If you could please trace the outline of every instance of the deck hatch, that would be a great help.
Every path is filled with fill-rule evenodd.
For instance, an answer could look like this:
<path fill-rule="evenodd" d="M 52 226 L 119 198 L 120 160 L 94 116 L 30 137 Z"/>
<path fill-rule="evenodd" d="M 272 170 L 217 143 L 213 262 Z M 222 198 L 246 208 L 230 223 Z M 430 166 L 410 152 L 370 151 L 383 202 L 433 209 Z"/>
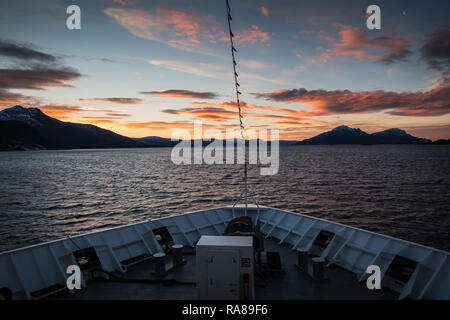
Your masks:
<path fill-rule="evenodd" d="M 409 281 L 410 278 L 418 264 L 418 262 L 408 259 L 398 255 L 395 256 L 388 268 L 386 272 L 386 275 L 391 277 L 405 284 Z"/>
<path fill-rule="evenodd" d="M 166 227 L 159 227 L 161 228 L 153 229 L 152 231 L 156 239 L 161 246 L 173 242 L 173 239 L 171 235 Z"/>
<path fill-rule="evenodd" d="M 325 249 L 329 244 L 335 235 L 336 234 L 325 230 L 321 230 L 315 239 L 313 243 L 313 245 L 315 245 L 320 247 L 323 249 Z"/>
<path fill-rule="evenodd" d="M 78 265 L 82 271 L 90 269 L 99 266 L 101 266 L 101 263 L 94 248 L 95 247 L 89 247 L 84 249 L 78 250 L 73 252 L 74 257 L 76 260 Z"/>

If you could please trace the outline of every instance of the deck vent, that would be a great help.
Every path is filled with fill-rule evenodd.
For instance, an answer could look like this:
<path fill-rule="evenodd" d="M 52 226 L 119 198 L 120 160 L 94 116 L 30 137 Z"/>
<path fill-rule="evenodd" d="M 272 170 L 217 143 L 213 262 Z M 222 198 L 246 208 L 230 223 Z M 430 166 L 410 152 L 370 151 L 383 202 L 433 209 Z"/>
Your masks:
<path fill-rule="evenodd" d="M 392 278 L 398 283 L 402 285 L 406 284 L 409 280 L 414 271 L 418 264 L 417 262 L 403 257 L 396 254 L 388 268 L 386 272 L 386 276 Z"/>
<path fill-rule="evenodd" d="M 161 246 L 162 246 L 173 243 L 173 239 L 167 228 L 168 227 L 159 227 L 161 228 L 153 229 L 152 231 L 156 239 Z"/>
<path fill-rule="evenodd" d="M 329 244 L 335 235 L 336 234 L 325 230 L 321 230 L 317 236 L 313 243 L 313 245 L 317 246 L 323 249 L 325 249 Z"/>
<path fill-rule="evenodd" d="M 72 252 L 76 260 L 78 265 L 82 271 L 88 270 L 96 267 L 101 266 L 101 263 L 94 248 L 95 247 L 90 247 L 76 251 Z"/>

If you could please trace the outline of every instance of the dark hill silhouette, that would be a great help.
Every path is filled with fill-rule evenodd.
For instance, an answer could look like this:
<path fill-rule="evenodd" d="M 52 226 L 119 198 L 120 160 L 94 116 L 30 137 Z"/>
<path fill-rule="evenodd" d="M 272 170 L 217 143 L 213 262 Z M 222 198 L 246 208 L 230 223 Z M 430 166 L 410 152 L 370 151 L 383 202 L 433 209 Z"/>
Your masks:
<path fill-rule="evenodd" d="M 450 139 L 440 139 L 438 140 L 437 140 L 431 143 L 434 145 L 450 145 Z"/>
<path fill-rule="evenodd" d="M 177 144 L 179 142 L 177 141 L 171 141 L 171 139 L 167 138 L 163 138 L 155 136 L 147 136 L 149 137 L 137 138 L 133 138 L 134 140 L 145 144 L 152 147 L 171 147 Z"/>
<path fill-rule="evenodd" d="M 327 145 L 350 144 L 419 144 L 430 143 L 430 140 L 416 137 L 410 135 L 403 130 L 395 128 L 371 134 L 365 132 L 358 128 L 351 128 L 347 126 L 339 126 L 330 131 L 323 133 L 311 138 L 298 142 L 298 144 L 307 145 L 321 145 L 319 144 Z"/>
<path fill-rule="evenodd" d="M 147 145 L 132 139 L 115 133 L 109 130 L 103 129 L 93 125 L 66 122 L 55 119 L 46 115 L 39 108 L 24 108 L 20 106 L 16 106 L 11 108 L 0 111 L 0 120 L 10 120 L 22 122 L 34 128 L 38 133 L 42 137 L 61 147 L 74 149 L 85 148 L 116 148 L 143 147 Z"/>
<path fill-rule="evenodd" d="M 371 141 L 370 135 L 359 129 L 355 129 L 344 126 L 339 126 L 330 131 L 323 133 L 311 138 L 303 140 L 298 144 L 332 144 L 330 145 L 339 144 L 363 144 L 370 143 Z"/>
<path fill-rule="evenodd" d="M 371 134 L 371 136 L 374 140 L 375 143 L 380 144 L 416 144 L 416 143 L 420 144 L 432 142 L 430 140 L 416 137 L 410 135 L 403 130 L 397 128 L 393 128 L 387 130 Z"/>
<path fill-rule="evenodd" d="M 51 149 L 62 149 L 63 147 L 41 136 L 37 130 L 31 126 L 23 122 L 10 120 L 11 121 L 0 121 L 0 150 L 28 150 Z"/>

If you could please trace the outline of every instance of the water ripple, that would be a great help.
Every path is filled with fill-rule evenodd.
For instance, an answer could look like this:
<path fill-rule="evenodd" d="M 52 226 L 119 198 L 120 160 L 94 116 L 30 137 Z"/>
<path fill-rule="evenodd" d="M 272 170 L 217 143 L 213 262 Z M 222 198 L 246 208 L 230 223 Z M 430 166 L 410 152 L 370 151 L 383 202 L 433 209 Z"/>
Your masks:
<path fill-rule="evenodd" d="M 170 160 L 170 149 L 87 150 L 8 152 L 0 152 L 0 251 L 70 235 L 99 230 L 109 227 L 147 220 L 168 215 L 232 204 L 241 192 L 242 167 L 235 165 L 206 165 L 176 166 Z M 443 249 L 450 250 L 450 152 L 449 146 L 292 146 L 280 148 L 280 173 L 273 176 L 260 176 L 258 166 L 250 166 L 249 183 L 260 204 L 320 217 Z"/>

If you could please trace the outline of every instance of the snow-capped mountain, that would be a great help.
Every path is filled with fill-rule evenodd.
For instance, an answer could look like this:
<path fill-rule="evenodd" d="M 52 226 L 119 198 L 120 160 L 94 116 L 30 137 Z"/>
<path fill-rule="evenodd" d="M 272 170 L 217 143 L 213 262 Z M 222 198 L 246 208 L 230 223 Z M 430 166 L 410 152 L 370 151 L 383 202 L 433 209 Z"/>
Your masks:
<path fill-rule="evenodd" d="M 0 125 L 5 125 L 4 121 L 14 121 L 23 123 L 35 129 L 40 136 L 58 146 L 65 148 L 113 148 L 136 147 L 143 147 L 145 144 L 115 133 L 111 131 L 92 125 L 67 122 L 61 121 L 46 115 L 38 108 L 24 108 L 20 106 L 17 106 L 0 111 Z"/>
<path fill-rule="evenodd" d="M 16 105 L 14 107 L 2 110 L 0 113 L 0 121 L 16 121 L 23 122 L 33 127 L 42 126 L 41 119 L 45 116 L 40 109 L 36 108 L 23 108 L 22 106 Z"/>

